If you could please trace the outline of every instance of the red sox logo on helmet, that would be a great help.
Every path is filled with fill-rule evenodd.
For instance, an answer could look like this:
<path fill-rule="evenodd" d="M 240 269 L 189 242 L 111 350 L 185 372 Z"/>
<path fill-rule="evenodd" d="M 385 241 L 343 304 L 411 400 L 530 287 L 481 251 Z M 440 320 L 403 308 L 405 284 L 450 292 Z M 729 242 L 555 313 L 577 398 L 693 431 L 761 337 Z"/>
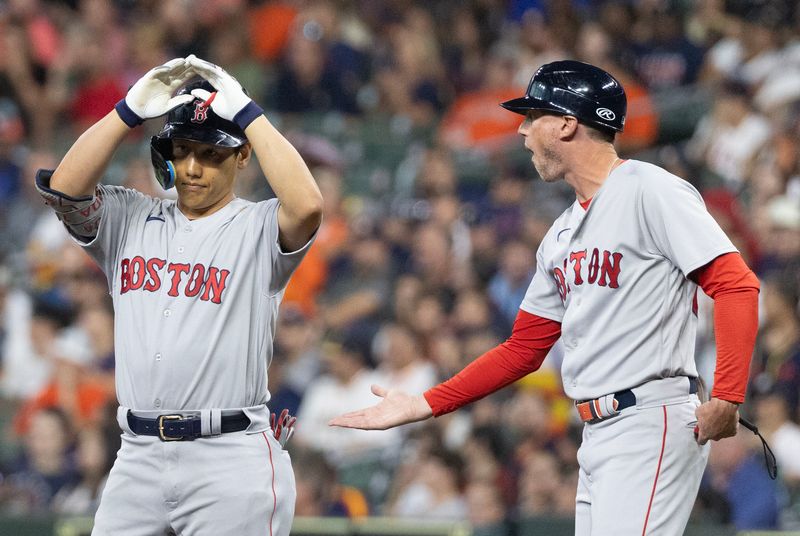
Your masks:
<path fill-rule="evenodd" d="M 196 103 L 194 114 L 190 121 L 194 123 L 203 123 L 207 119 L 208 113 L 208 106 L 204 106 L 204 102 L 201 101 Z"/>

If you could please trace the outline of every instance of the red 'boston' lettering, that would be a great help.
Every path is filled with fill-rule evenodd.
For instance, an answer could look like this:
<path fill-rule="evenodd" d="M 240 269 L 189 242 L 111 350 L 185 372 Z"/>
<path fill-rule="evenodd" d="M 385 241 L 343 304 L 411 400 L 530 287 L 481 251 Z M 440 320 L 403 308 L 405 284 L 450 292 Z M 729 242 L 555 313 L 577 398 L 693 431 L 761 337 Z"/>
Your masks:
<path fill-rule="evenodd" d="M 557 288 L 562 301 L 566 300 L 567 291 L 567 287 L 564 272 L 560 268 L 556 267 L 553 271 L 556 282 Z"/>
<path fill-rule="evenodd" d="M 226 269 L 219 269 L 213 266 L 209 268 L 204 291 L 201 300 L 207 301 L 211 299 L 212 303 L 220 304 L 222 294 L 225 289 L 225 283 L 230 271 Z M 213 291 L 213 297 L 209 296 Z"/>
<path fill-rule="evenodd" d="M 120 262 L 120 294 L 124 294 L 130 291 L 142 289 L 148 292 L 158 292 L 165 280 L 169 279 L 170 286 L 168 292 L 168 296 L 177 297 L 182 294 L 187 297 L 198 297 L 204 301 L 220 304 L 225 290 L 230 270 L 200 264 L 176 263 L 167 263 L 165 259 L 151 258 L 146 260 L 141 256 L 136 256 L 130 259 L 124 257 Z M 170 276 L 169 277 L 162 273 L 165 267 Z M 569 291 L 569 285 L 565 281 L 565 288 Z"/>
<path fill-rule="evenodd" d="M 138 290 L 144 283 L 146 271 L 144 258 L 140 256 L 136 256 L 131 260 L 130 269 L 130 290 Z"/>
<path fill-rule="evenodd" d="M 599 252 L 597 248 L 594 248 L 589 262 L 588 269 L 588 276 L 587 280 L 589 284 L 593 284 L 596 280 L 598 275 L 599 269 Z"/>
<path fill-rule="evenodd" d="M 196 264 L 193 268 L 185 289 L 185 295 L 188 297 L 193 297 L 197 295 L 203 287 L 203 284 L 205 272 L 205 266 L 201 264 Z"/>
<path fill-rule="evenodd" d="M 158 258 L 152 258 L 147 260 L 146 266 L 149 279 L 144 286 L 144 291 L 154 292 L 161 288 L 161 280 L 159 274 L 160 270 L 166 265 L 166 261 Z"/>
<path fill-rule="evenodd" d="M 622 253 L 593 248 L 587 260 L 588 250 L 570 252 L 567 258 L 563 259 L 563 268 L 554 268 L 554 275 L 560 296 L 564 302 L 571 289 L 570 284 L 581 285 L 586 283 L 614 289 L 619 288 L 619 279 L 621 271 L 621 261 L 623 257 Z M 569 280 L 570 273 L 568 267 L 570 263 L 572 267 L 572 281 Z"/>
<path fill-rule="evenodd" d="M 130 290 L 130 259 L 126 258 L 121 260 L 120 271 L 120 275 L 121 283 L 120 294 L 124 294 Z"/>
<path fill-rule="evenodd" d="M 170 263 L 167 268 L 168 271 L 172 273 L 171 287 L 167 295 L 175 297 L 178 296 L 178 287 L 184 274 L 188 273 L 190 269 L 190 265 L 185 263 Z"/>
<path fill-rule="evenodd" d="M 621 266 L 621 258 L 624 256 L 620 253 L 616 252 L 612 254 L 608 251 L 604 251 L 600 277 L 598 283 L 601 286 L 606 286 L 606 280 L 608 277 L 608 286 L 611 288 L 619 288 L 618 280 Z"/>
<path fill-rule="evenodd" d="M 583 279 L 581 273 L 582 266 L 582 262 L 585 258 L 587 253 L 585 249 L 582 251 L 574 252 L 570 253 L 569 260 L 573 263 L 574 281 L 574 285 L 579 285 L 583 284 Z"/>

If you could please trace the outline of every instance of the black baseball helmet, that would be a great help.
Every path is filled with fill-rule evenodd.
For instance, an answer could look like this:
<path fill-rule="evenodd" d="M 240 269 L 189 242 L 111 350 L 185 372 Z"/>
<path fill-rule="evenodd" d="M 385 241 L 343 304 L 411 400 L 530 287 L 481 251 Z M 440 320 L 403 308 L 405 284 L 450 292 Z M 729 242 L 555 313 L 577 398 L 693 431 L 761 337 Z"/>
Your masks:
<path fill-rule="evenodd" d="M 151 158 L 159 183 L 166 189 L 173 188 L 175 180 L 175 172 L 172 163 L 172 139 L 183 139 L 225 147 L 236 148 L 243 146 L 248 140 L 243 130 L 234 123 L 217 115 L 210 106 L 204 106 L 204 101 L 195 97 L 194 100 L 176 107 L 168 113 L 166 121 L 161 131 L 151 138 Z M 202 80 L 185 85 L 175 95 L 189 94 L 196 89 L 203 89 L 213 93 L 217 91 L 208 81 Z"/>
<path fill-rule="evenodd" d="M 581 122 L 602 130 L 619 132 L 623 130 L 626 115 L 627 101 L 624 89 L 618 80 L 604 70 L 586 63 L 570 60 L 565 60 L 545 64 L 538 69 L 531 79 L 525 96 L 501 103 L 501 106 L 513 112 L 526 115 L 529 110 L 546 110 L 560 114 L 574 116 Z"/>

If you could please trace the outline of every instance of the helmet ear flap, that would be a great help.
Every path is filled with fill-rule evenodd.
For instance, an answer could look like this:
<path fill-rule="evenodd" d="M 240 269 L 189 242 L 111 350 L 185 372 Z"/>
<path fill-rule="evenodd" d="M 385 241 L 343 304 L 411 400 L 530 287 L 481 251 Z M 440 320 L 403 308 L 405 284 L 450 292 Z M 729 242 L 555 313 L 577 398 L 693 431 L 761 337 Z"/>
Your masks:
<path fill-rule="evenodd" d="M 154 135 L 151 139 L 151 161 L 154 168 L 156 179 L 166 191 L 175 186 L 175 179 L 176 175 L 174 166 L 171 160 L 171 141 L 168 139 L 161 139 Z"/>

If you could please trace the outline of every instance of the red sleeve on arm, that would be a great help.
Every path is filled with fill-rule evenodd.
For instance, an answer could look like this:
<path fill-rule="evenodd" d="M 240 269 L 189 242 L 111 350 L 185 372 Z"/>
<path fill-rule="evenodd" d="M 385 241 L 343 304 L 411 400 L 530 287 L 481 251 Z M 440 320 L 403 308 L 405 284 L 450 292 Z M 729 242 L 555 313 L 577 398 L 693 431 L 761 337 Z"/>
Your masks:
<path fill-rule="evenodd" d="M 520 309 L 514 324 L 511 336 L 503 343 L 483 354 L 454 376 L 424 393 L 424 397 L 432 408 L 435 417 L 455 410 L 500 389 L 538 369 L 549 351 L 561 334 L 561 323 L 534 315 Z"/>
<path fill-rule="evenodd" d="M 714 324 L 717 349 L 717 358 L 712 397 L 739 404 L 744 401 L 750 365 L 756 338 L 758 322 L 758 294 L 760 286 L 757 277 L 747 266 L 739 253 L 729 253 L 718 257 L 709 263 L 690 274 L 690 278 L 698 284 L 706 294 L 714 299 Z"/>

